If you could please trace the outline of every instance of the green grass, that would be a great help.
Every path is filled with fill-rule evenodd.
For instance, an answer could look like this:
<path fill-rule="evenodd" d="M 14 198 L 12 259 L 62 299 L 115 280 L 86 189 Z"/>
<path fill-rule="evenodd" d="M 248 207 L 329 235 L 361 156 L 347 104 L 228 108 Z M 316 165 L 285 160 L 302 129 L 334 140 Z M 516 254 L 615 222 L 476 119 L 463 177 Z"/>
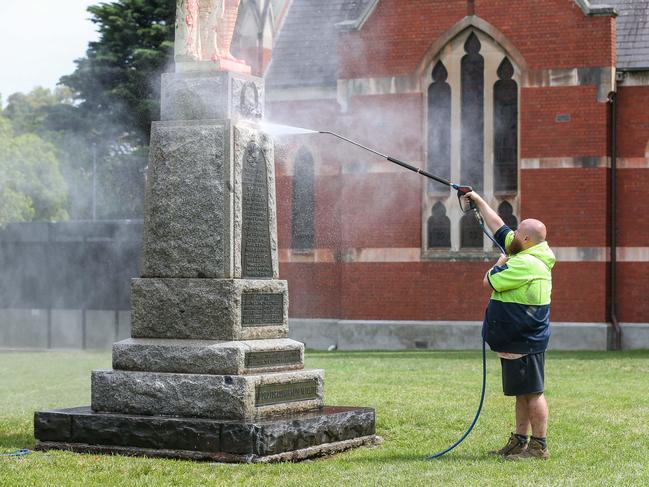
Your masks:
<path fill-rule="evenodd" d="M 488 386 L 483 413 L 474 432 L 456 450 L 433 462 L 423 461 L 424 455 L 438 451 L 455 441 L 471 422 L 479 397 L 481 360 L 479 352 L 411 352 L 307 353 L 308 368 L 324 368 L 326 404 L 369 406 L 377 409 L 377 433 L 386 440 L 381 447 L 356 449 L 330 458 L 293 464 L 255 465 L 225 465 L 182 461 L 74 454 L 60 451 L 34 452 L 22 458 L 0 457 L 0 485 L 153 485 L 334 485 L 529 485 L 538 486 L 583 485 L 649 485 L 649 462 L 647 456 L 649 425 L 649 351 L 614 353 L 549 353 L 546 364 L 546 392 L 550 408 L 549 447 L 553 457 L 548 461 L 514 463 L 486 456 L 485 451 L 502 445 L 512 428 L 514 402 L 500 393 L 500 367 L 492 353 L 488 362 Z M 34 446 L 32 419 L 34 410 L 85 405 L 89 403 L 89 370 L 110 367 L 109 353 L 1 353 L 0 358 L 0 454 Z"/>

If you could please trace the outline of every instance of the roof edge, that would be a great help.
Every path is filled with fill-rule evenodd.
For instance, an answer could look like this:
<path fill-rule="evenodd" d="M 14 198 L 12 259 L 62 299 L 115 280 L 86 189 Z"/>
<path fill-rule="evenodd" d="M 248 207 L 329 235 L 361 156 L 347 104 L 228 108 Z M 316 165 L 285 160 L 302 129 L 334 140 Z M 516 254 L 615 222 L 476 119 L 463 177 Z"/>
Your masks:
<path fill-rule="evenodd" d="M 618 13 L 613 6 L 607 5 L 593 5 L 587 0 L 574 0 L 576 4 L 580 7 L 583 13 L 588 16 L 608 16 L 617 17 Z"/>
<path fill-rule="evenodd" d="M 371 0 L 356 19 L 352 19 L 343 21 L 336 24 L 337 28 L 342 31 L 347 31 L 360 30 L 371 15 L 375 9 L 379 2 L 379 0 Z"/>

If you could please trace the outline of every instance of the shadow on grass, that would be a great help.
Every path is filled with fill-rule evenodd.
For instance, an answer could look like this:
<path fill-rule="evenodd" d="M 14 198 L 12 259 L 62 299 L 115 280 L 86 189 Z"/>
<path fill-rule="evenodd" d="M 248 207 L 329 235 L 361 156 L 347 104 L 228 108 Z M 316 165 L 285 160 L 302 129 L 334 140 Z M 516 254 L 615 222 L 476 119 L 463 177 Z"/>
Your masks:
<path fill-rule="evenodd" d="M 362 359 L 385 359 L 389 358 L 394 359 L 409 359 L 439 357 L 448 360 L 465 360 L 468 358 L 481 357 L 482 351 L 478 350 L 449 351 L 445 350 L 418 350 L 386 351 L 377 350 L 369 351 L 342 351 L 328 352 L 319 350 L 307 349 L 306 352 L 309 357 L 328 358 L 338 358 L 342 356 L 347 358 Z"/>
<path fill-rule="evenodd" d="M 469 462 L 480 462 L 487 461 L 491 463 L 499 461 L 499 458 L 485 454 L 470 454 L 459 452 L 450 452 L 438 458 L 428 460 L 426 456 L 435 454 L 438 452 L 431 452 L 427 454 L 388 452 L 384 452 L 352 459 L 351 461 L 355 463 L 381 464 L 388 463 L 420 463 L 424 464 L 429 463 L 433 465 L 436 463 L 446 463 L 450 464 L 460 462 L 464 463 Z"/>
<path fill-rule="evenodd" d="M 341 356 L 358 359 L 385 359 L 389 358 L 398 359 L 430 358 L 437 357 L 447 360 L 465 360 L 481 356 L 481 350 L 411 350 L 389 351 L 374 350 L 362 351 L 338 351 L 328 352 L 320 350 L 308 349 L 305 351 L 309 357 L 336 358 Z M 612 351 L 560 351 L 548 350 L 547 355 L 554 360 L 601 360 L 621 358 L 649 358 L 649 350 L 643 348 L 642 350 Z M 495 360 L 495 355 L 488 349 L 488 358 Z"/>
<path fill-rule="evenodd" d="M 0 437 L 0 449 L 12 450 L 27 449 L 33 450 L 35 443 L 35 438 L 30 434 L 2 434 Z"/>

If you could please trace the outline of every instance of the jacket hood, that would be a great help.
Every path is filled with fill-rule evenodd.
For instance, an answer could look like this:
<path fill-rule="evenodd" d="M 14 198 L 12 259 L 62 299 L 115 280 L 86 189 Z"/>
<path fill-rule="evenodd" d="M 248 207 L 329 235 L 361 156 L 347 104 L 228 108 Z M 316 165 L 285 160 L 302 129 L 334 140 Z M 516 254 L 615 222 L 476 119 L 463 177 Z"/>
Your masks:
<path fill-rule="evenodd" d="M 527 254 L 532 255 L 542 261 L 549 268 L 547 269 L 552 269 L 556 261 L 556 258 L 553 252 L 548 245 L 547 240 L 540 243 L 520 252 L 516 255 L 523 255 Z"/>

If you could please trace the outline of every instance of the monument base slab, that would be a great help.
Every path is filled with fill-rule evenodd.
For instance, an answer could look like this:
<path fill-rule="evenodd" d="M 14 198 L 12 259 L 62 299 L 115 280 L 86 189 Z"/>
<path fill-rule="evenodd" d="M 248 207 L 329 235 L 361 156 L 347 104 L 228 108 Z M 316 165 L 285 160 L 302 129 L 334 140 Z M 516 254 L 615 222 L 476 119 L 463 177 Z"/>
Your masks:
<path fill-rule="evenodd" d="M 113 344 L 113 368 L 117 370 L 194 374 L 233 375 L 252 374 L 303 369 L 304 344 L 290 339 L 281 339 L 233 341 L 186 340 L 166 339 L 135 339 L 131 338 Z"/>
<path fill-rule="evenodd" d="M 382 441 L 375 434 L 375 412 L 372 408 L 327 406 L 318 410 L 250 422 L 243 421 L 157 416 L 128 415 L 112 413 L 97 413 L 86 407 L 35 412 L 35 423 L 36 450 L 60 449 L 84 453 L 102 453 L 236 463 L 256 463 L 300 460 L 334 453 L 359 446 L 378 444 Z"/>

